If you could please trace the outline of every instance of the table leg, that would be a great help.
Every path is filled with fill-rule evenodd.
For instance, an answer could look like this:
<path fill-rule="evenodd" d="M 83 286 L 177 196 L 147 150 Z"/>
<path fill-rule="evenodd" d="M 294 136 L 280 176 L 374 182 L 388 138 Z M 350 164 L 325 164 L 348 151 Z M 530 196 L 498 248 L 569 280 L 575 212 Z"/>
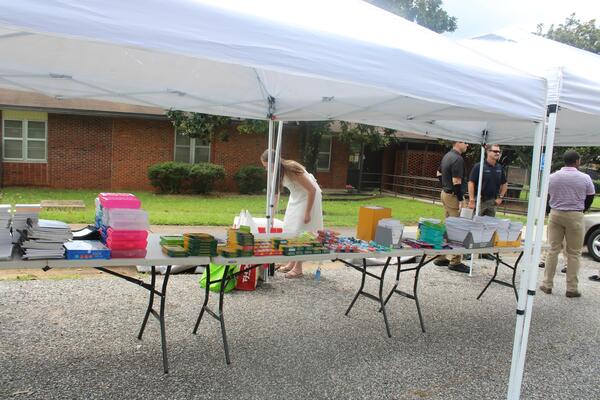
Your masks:
<path fill-rule="evenodd" d="M 403 271 L 401 268 L 401 263 L 399 258 L 398 261 L 398 266 L 396 276 L 396 282 L 394 286 L 390 291 L 384 302 L 384 306 L 388 302 L 394 293 L 407 298 L 414 300 L 416 306 L 420 324 L 423 333 L 425 330 L 424 323 L 420 307 L 418 296 L 418 284 L 420 273 L 421 268 L 425 265 L 434 260 L 437 256 L 432 258 L 426 262 L 425 261 L 426 256 L 423 255 L 417 267 L 404 269 Z M 400 274 L 403 272 L 407 272 L 415 270 L 415 274 L 413 286 L 413 293 L 408 293 L 398 289 L 400 281 Z"/>
<path fill-rule="evenodd" d="M 361 280 L 361 285 L 351 303 L 345 313 L 346 317 L 347 316 L 358 298 L 363 292 L 364 287 L 366 278 L 366 267 L 367 269 L 366 263 L 366 259 L 362 258 L 363 264 L 363 266 L 361 270 L 362 275 Z"/>
<path fill-rule="evenodd" d="M 218 313 L 213 312 L 207 305 L 210 294 L 210 285 L 216 282 L 212 282 L 210 276 L 210 266 L 207 266 L 206 273 L 205 298 L 192 334 L 196 334 L 199 325 L 205 312 L 214 318 L 219 321 L 221 329 L 223 343 L 225 355 L 226 363 L 230 365 L 229 349 L 223 313 L 224 295 L 225 288 L 231 279 L 235 279 L 235 275 L 229 278 L 229 273 L 230 265 L 226 265 L 223 276 L 220 280 L 219 305 Z"/>
<path fill-rule="evenodd" d="M 171 265 L 168 265 L 166 271 L 163 281 L 161 297 L 160 311 L 159 318 L 161 333 L 161 340 L 164 372 L 168 374 L 168 365 L 167 346 L 166 335 L 165 318 L 166 294 L 167 286 L 170 274 L 171 269 Z"/>
<path fill-rule="evenodd" d="M 478 296 L 477 299 L 480 299 L 482 296 L 493 282 L 505 286 L 510 287 L 513 289 L 515 296 L 518 302 L 518 294 L 515 282 L 518 265 L 523 255 L 523 252 L 520 253 L 514 265 L 514 266 L 507 263 L 502 260 L 499 253 L 495 253 L 496 264 L 493 276 Z M 503 265 L 512 270 L 511 281 L 510 283 L 506 282 L 496 279 L 500 265 Z"/>
<path fill-rule="evenodd" d="M 153 308 L 155 289 L 156 275 L 155 266 L 151 266 L 151 280 L 149 292 L 150 292 L 149 301 L 147 309 L 138 335 L 138 339 L 141 340 L 150 314 Z"/>
<path fill-rule="evenodd" d="M 388 337 L 391 337 L 391 334 L 389 324 L 385 307 L 385 304 L 383 300 L 383 289 L 385 274 L 390 263 L 391 257 L 388 257 L 384 266 L 381 274 L 379 288 L 378 295 L 380 306 L 380 310 L 382 311 Z"/>
<path fill-rule="evenodd" d="M 206 265 L 206 275 L 205 296 L 204 301 L 202 306 L 198 317 L 193 330 L 193 334 L 197 334 L 197 330 L 204 314 L 205 310 L 207 309 L 207 305 L 209 298 L 210 292 L 209 287 L 210 289 L 210 265 Z"/>
<path fill-rule="evenodd" d="M 221 287 L 219 297 L 219 314 L 218 314 L 221 327 L 222 338 L 225 354 L 226 362 L 229 366 L 230 362 L 228 343 L 225 326 L 224 318 L 223 314 L 224 292 L 226 284 L 229 282 L 228 275 L 230 265 L 226 265 L 224 274 L 221 281 Z"/>

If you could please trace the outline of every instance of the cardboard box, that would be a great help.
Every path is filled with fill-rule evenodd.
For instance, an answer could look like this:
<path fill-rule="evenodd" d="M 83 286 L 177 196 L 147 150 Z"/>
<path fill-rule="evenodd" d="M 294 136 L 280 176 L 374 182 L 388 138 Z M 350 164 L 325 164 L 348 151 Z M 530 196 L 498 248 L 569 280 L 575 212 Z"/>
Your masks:
<path fill-rule="evenodd" d="M 391 209 L 389 208 L 377 206 L 362 206 L 359 210 L 359 221 L 358 221 L 356 237 L 361 240 L 370 241 L 375 239 L 376 231 L 379 220 L 386 218 L 391 218 L 392 214 Z"/>

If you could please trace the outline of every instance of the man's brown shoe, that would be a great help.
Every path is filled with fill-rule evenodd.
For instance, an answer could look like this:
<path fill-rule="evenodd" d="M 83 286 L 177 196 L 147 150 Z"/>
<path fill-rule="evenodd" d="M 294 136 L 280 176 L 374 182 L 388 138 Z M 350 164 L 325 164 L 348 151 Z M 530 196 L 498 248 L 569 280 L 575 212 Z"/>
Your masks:
<path fill-rule="evenodd" d="M 550 288 L 548 288 L 544 286 L 540 286 L 539 289 L 543 292 L 547 294 L 552 294 L 552 289 Z"/>
<path fill-rule="evenodd" d="M 581 297 L 582 296 L 581 292 L 577 291 L 566 291 L 566 297 L 573 298 Z"/>

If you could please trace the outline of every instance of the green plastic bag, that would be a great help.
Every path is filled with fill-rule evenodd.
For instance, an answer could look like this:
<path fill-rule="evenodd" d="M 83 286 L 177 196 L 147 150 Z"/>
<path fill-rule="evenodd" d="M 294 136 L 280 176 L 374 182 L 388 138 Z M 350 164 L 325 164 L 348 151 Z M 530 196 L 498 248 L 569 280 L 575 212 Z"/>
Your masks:
<path fill-rule="evenodd" d="M 220 292 L 221 286 L 221 280 L 225 271 L 225 265 L 213 264 L 212 262 L 209 267 L 210 269 L 210 280 L 215 283 L 211 283 L 209 290 L 215 292 Z M 236 279 L 231 276 L 238 270 L 238 265 L 230 265 L 229 267 L 228 274 L 230 278 L 227 282 L 225 287 L 224 292 L 228 292 L 234 289 L 236 285 Z M 206 268 L 201 277 L 199 282 L 201 287 L 204 288 L 206 287 L 206 278 L 207 272 Z"/>

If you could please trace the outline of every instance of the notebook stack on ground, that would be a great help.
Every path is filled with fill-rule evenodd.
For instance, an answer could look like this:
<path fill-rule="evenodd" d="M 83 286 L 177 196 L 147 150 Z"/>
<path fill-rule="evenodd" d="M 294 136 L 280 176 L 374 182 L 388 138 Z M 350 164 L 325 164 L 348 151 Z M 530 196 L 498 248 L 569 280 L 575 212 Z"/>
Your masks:
<path fill-rule="evenodd" d="M 11 214 L 11 204 L 2 204 L 0 207 L 0 260 L 7 260 L 11 259 L 13 246 L 12 241 L 12 236 L 10 232 Z"/>
<path fill-rule="evenodd" d="M 31 223 L 24 232 L 24 236 L 20 244 L 24 259 L 64 258 L 65 252 L 63 244 L 72 239 L 72 234 L 69 225 L 61 221 L 47 220 L 40 219 L 36 224 Z"/>

